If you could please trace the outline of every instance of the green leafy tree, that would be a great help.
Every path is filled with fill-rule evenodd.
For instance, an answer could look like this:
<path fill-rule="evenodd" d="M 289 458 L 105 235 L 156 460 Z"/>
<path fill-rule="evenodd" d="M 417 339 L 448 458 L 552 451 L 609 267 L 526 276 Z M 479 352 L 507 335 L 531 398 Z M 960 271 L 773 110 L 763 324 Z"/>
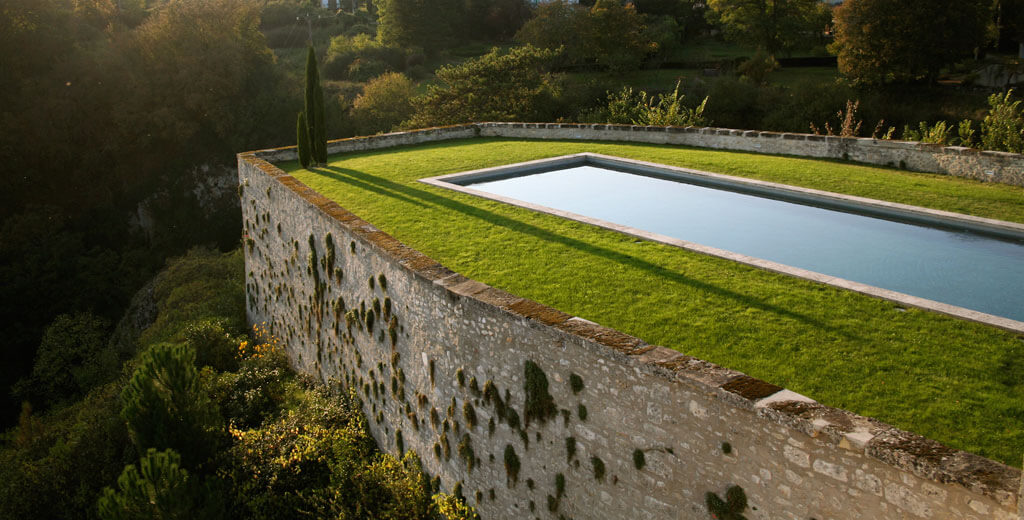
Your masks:
<path fill-rule="evenodd" d="M 658 51 L 658 44 L 650 39 L 654 33 L 648 32 L 642 17 L 631 4 L 624 5 L 614 0 L 598 0 L 591 8 L 559 2 L 546 3 L 537 8 L 535 17 L 526 23 L 515 36 L 517 42 L 549 50 L 562 49 L 564 59 L 572 65 L 596 66 L 616 72 L 622 72 L 639 68 L 648 54 Z"/>
<path fill-rule="evenodd" d="M 365 134 L 369 134 L 390 130 L 409 118 L 413 112 L 412 100 L 415 95 L 415 85 L 411 80 L 401 73 L 386 73 L 368 82 L 364 88 L 363 93 L 356 98 L 353 104 L 353 116 L 358 132 Z"/>
<path fill-rule="evenodd" d="M 460 64 L 443 66 L 435 72 L 441 84 L 430 86 L 427 93 L 413 100 L 416 111 L 408 126 L 417 127 L 454 124 L 478 121 L 535 121 L 549 116 L 558 89 L 551 76 L 552 64 L 557 52 L 528 45 L 511 49 L 506 54 L 495 48 L 485 55 Z"/>
<path fill-rule="evenodd" d="M 532 12 L 528 0 L 464 0 L 465 13 L 462 25 L 465 33 L 477 40 L 494 41 L 506 41 L 512 37 L 526 21 L 530 19 Z"/>
<path fill-rule="evenodd" d="M 326 163 L 327 158 L 326 137 L 326 127 L 324 105 L 324 97 L 319 75 L 317 60 L 313 47 L 309 45 L 307 53 L 305 83 L 304 111 L 308 128 L 308 136 L 310 144 L 311 160 L 319 164 Z"/>
<path fill-rule="evenodd" d="M 385 45 L 405 48 L 418 47 L 430 53 L 434 53 L 455 41 L 455 31 L 463 17 L 462 3 L 458 0 L 372 0 L 378 12 L 377 38 Z"/>
<path fill-rule="evenodd" d="M 707 15 L 712 23 L 720 25 L 729 39 L 763 49 L 773 56 L 779 53 L 807 46 L 820 39 L 828 23 L 830 14 L 824 2 L 817 0 L 709 0 Z"/>
<path fill-rule="evenodd" d="M 207 493 L 196 477 L 181 466 L 181 457 L 172 450 L 158 451 L 151 447 L 141 458 L 138 465 L 128 465 L 117 480 L 118 489 L 106 488 L 98 501 L 99 517 L 104 520 L 197 519 L 211 519 L 223 518 L 225 511 L 222 501 L 218 500 L 215 493 Z"/>
<path fill-rule="evenodd" d="M 838 56 L 839 68 L 843 75 L 858 84 L 874 85 L 892 82 L 907 82 L 923 80 L 930 83 L 936 80 L 942 68 L 970 55 L 975 49 L 984 44 L 988 36 L 987 28 L 991 18 L 992 3 L 978 0 L 848 0 L 837 9 L 835 15 L 835 40 L 829 49 Z"/>
<path fill-rule="evenodd" d="M 138 366 L 121 395 L 123 405 L 121 414 L 127 422 L 133 441 L 141 453 L 150 448 L 174 450 L 181 454 L 187 466 L 196 467 L 208 459 L 216 450 L 221 427 L 221 420 L 217 408 L 200 385 L 199 373 L 195 365 L 195 351 L 188 345 L 163 343 L 152 346 L 141 354 Z"/>

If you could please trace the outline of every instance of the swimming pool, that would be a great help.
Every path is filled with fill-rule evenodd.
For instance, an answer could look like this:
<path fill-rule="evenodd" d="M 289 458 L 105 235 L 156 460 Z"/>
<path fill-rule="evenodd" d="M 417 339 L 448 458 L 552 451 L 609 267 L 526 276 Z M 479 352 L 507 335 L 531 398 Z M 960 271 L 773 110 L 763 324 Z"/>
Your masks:
<path fill-rule="evenodd" d="M 1024 226 L 1016 224 L 885 202 L 594 154 L 580 154 L 430 178 L 424 182 L 578 220 L 697 251 L 894 300 L 1024 332 Z"/>

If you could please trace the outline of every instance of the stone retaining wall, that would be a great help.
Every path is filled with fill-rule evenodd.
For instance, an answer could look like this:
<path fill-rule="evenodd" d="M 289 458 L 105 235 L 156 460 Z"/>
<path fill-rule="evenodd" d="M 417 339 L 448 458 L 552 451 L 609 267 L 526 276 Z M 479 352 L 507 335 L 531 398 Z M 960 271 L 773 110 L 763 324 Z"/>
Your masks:
<path fill-rule="evenodd" d="M 297 370 L 358 389 L 373 437 L 387 451 L 416 450 L 427 473 L 438 476 L 445 491 L 459 490 L 486 518 L 708 518 L 707 496 L 747 498 L 747 519 L 1018 519 L 1020 471 L 847 412 L 823 406 L 801 395 L 566 314 L 466 278 L 411 249 L 288 176 L 266 161 L 294 159 L 293 148 L 239 155 L 240 190 L 246 236 L 248 317 L 253 323 L 266 321 L 288 346 L 288 354 Z M 332 153 L 502 132 L 529 138 L 581 129 L 529 128 L 489 123 L 332 142 Z M 631 135 L 638 130 L 593 130 Z"/>

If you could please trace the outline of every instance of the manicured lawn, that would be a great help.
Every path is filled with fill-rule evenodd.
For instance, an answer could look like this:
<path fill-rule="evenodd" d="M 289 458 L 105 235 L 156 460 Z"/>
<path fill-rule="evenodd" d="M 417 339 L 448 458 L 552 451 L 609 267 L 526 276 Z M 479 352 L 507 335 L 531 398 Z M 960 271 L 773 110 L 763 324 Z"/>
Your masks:
<path fill-rule="evenodd" d="M 996 218 L 1024 222 L 1024 189 L 833 162 L 663 146 L 612 143 L 477 139 L 331 157 L 328 167 L 301 171 L 295 163 L 280 165 L 297 178 L 388 233 L 464 275 L 570 313 L 783 386 L 833 406 L 870 416 L 957 447 L 1020 467 L 1024 439 L 1024 340 L 1011 333 L 923 311 L 900 309 L 893 303 L 618 234 L 610 231 L 418 183 L 418 178 L 584 151 L 652 161 Z"/>

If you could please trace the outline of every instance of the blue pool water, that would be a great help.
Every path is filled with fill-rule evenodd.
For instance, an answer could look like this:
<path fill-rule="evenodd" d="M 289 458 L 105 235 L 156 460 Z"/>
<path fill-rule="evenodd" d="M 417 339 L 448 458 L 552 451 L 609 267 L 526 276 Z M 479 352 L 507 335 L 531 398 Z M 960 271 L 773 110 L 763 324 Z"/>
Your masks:
<path fill-rule="evenodd" d="M 954 231 L 883 219 L 587 165 L 465 185 L 473 189 L 620 224 L 688 241 L 1008 318 L 1024 321 L 1024 244 L 963 231 Z"/>

